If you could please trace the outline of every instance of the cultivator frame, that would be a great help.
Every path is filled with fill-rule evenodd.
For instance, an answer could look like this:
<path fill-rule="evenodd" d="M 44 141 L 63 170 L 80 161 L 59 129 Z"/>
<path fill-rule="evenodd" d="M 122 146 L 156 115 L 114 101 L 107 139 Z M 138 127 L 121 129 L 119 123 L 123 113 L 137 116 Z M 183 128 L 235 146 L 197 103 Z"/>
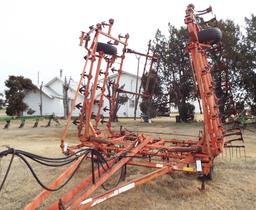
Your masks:
<path fill-rule="evenodd" d="M 72 111 L 70 112 L 64 132 L 61 141 L 61 148 L 64 154 L 73 154 L 84 149 L 90 149 L 99 152 L 105 160 L 95 170 L 95 165 L 100 161 L 99 158 L 90 153 L 85 157 L 91 160 L 92 168 L 92 173 L 80 183 L 65 194 L 57 201 L 48 207 L 48 209 L 85 209 L 102 202 L 121 193 L 125 192 L 151 180 L 176 171 L 194 174 L 201 177 L 206 177 L 212 173 L 214 158 L 222 152 L 224 144 L 224 132 L 219 115 L 219 111 L 216 101 L 210 67 L 207 61 L 206 54 L 206 50 L 212 46 L 206 43 L 199 43 L 197 34 L 201 29 L 196 20 L 197 15 L 199 15 L 211 12 L 211 8 L 196 13 L 192 4 L 187 6 L 185 20 L 191 40 L 188 46 L 188 50 L 191 57 L 197 84 L 202 102 L 204 114 L 204 126 L 200 136 L 196 139 L 188 139 L 182 140 L 174 139 L 152 138 L 142 133 L 137 134 L 121 127 L 119 132 L 114 131 L 111 126 L 111 120 L 116 104 L 116 99 L 120 86 L 120 78 L 126 53 L 137 53 L 127 49 L 129 35 L 114 37 L 111 33 L 114 21 L 111 18 L 108 23 L 103 22 L 91 27 L 88 33 L 82 32 L 80 39 L 80 46 L 85 46 L 87 50 L 86 61 L 72 106 L 72 110 L 76 107 L 80 109 L 80 118 L 74 121 L 78 126 L 78 137 L 81 143 L 71 146 L 67 145 L 65 141 L 71 121 Z M 127 166 L 134 166 L 151 168 L 152 171 L 127 183 L 117 185 L 106 192 L 97 196 L 91 196 L 94 192 L 120 170 L 124 170 L 124 175 Z M 112 83 L 114 88 L 111 96 L 105 93 L 109 69 L 118 62 L 118 67 L 117 71 L 118 75 L 117 80 Z M 71 175 L 82 160 L 81 157 L 73 164 L 48 187 L 52 188 L 58 186 L 62 183 Z M 101 110 L 106 109 L 102 107 L 104 98 L 111 100 L 111 106 L 109 109 L 109 119 L 105 129 L 99 128 Z M 50 191 L 45 190 L 24 208 L 27 210 L 37 208 L 50 195 Z M 158 60 L 157 56 L 153 51 L 153 54 L 147 53 L 145 58 L 151 60 L 149 72 L 152 71 L 154 65 Z M 100 90 L 100 98 L 98 102 L 98 108 L 96 116 L 93 116 L 93 106 L 96 102 L 97 89 Z M 84 100 L 83 104 L 76 104 L 76 100 L 80 91 L 84 96 Z M 106 38 L 110 39 L 107 45 L 98 43 L 101 38 Z M 114 49 L 116 45 L 122 45 L 120 56 Z M 101 73 L 103 76 L 103 82 L 99 85 L 99 80 Z M 144 89 L 144 95 L 148 97 L 147 93 Z M 94 118 L 94 123 L 90 118 Z M 105 71 L 101 70 L 103 66 Z M 105 67 L 103 63 L 105 60 Z"/>

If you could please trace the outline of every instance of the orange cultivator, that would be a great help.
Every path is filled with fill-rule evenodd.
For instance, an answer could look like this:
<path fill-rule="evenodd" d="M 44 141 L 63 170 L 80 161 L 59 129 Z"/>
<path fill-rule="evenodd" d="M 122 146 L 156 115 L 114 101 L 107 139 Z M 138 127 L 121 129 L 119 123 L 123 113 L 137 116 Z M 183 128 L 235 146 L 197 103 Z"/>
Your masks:
<path fill-rule="evenodd" d="M 129 34 L 116 37 L 111 34 L 114 21 L 110 19 L 108 23 L 103 22 L 91 27 L 89 33 L 81 32 L 80 46 L 85 46 L 87 53 L 85 57 L 85 64 L 73 103 L 72 110 L 76 107 L 80 110 L 80 117 L 74 121 L 78 128 L 78 136 L 80 143 L 69 147 L 65 141 L 71 121 L 72 111 L 69 115 L 61 141 L 61 150 L 69 156 L 78 155 L 78 159 L 45 190 L 36 197 L 25 209 L 36 209 L 50 195 L 51 189 L 60 187 L 68 179 L 73 175 L 84 159 L 91 159 L 92 173 L 80 183 L 65 194 L 57 201 L 48 207 L 48 209 L 83 209 L 91 207 L 120 194 L 168 173 L 181 172 L 191 173 L 204 178 L 211 178 L 214 158 L 222 152 L 224 144 L 223 130 L 219 116 L 219 111 L 216 100 L 210 68 L 206 56 L 206 50 L 221 38 L 221 32 L 215 28 L 202 29 L 197 23 L 198 16 L 210 12 L 211 8 L 196 12 L 193 5 L 188 5 L 185 18 L 191 40 L 188 47 L 192 62 L 197 85 L 200 93 L 204 115 L 204 126 L 199 139 L 194 140 L 190 139 L 185 140 L 152 138 L 142 133 L 138 135 L 121 127 L 119 132 L 114 131 L 111 126 L 111 120 L 117 103 L 116 99 L 120 88 L 119 83 L 125 57 L 127 53 L 138 53 L 132 50 L 127 50 Z M 152 168 L 151 172 L 128 182 L 119 183 L 124 180 L 127 166 L 135 166 Z M 91 195 L 101 186 L 106 189 L 106 184 L 118 171 L 122 171 L 117 185 L 102 194 L 94 196 Z M 110 96 L 106 94 L 107 77 L 111 69 L 118 72 L 117 80 L 112 82 L 112 92 Z M 158 61 L 158 55 L 150 50 L 145 56 L 150 63 L 148 72 L 152 71 L 153 67 Z M 98 125 L 101 120 L 102 111 L 109 111 L 109 119 L 105 129 L 100 129 Z M 79 92 L 84 95 L 83 104 L 75 104 Z M 111 100 L 111 108 L 102 107 L 104 99 Z M 92 109 L 95 104 L 99 105 L 96 111 Z M 100 97 L 96 101 L 96 95 L 100 92 Z M 215 33 L 209 36 L 209 31 Z M 104 44 L 105 39 L 110 40 Z M 103 77 L 103 82 L 98 81 Z"/>

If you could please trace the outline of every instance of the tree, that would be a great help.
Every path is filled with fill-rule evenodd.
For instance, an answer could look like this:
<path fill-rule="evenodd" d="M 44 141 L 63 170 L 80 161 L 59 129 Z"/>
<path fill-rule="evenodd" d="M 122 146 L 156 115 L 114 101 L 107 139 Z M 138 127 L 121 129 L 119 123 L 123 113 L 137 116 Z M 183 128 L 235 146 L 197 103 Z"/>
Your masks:
<path fill-rule="evenodd" d="M 207 51 L 215 85 L 215 93 L 218 99 L 219 103 L 218 103 L 221 116 L 223 123 L 226 118 L 237 112 L 236 107 L 236 102 L 241 101 L 241 93 L 239 85 L 240 81 L 240 69 L 243 64 L 242 60 L 241 47 L 241 36 L 240 27 L 231 20 L 221 20 L 214 23 L 213 22 L 213 26 L 217 26 L 222 32 L 222 41 L 217 46 L 215 45 L 209 50 Z"/>
<path fill-rule="evenodd" d="M 146 95 L 142 97 L 142 101 L 140 104 L 140 108 L 143 114 L 148 118 L 152 118 L 156 117 L 158 113 L 163 112 L 163 110 L 166 104 L 160 104 L 158 99 L 162 97 L 163 97 L 163 93 L 160 79 L 159 75 L 157 75 L 156 71 L 151 69 L 151 70 L 143 75 L 141 79 L 143 90 L 144 88 L 144 95 Z"/>
<path fill-rule="evenodd" d="M 23 100 L 25 96 L 26 91 L 29 91 L 37 89 L 36 88 L 35 84 L 34 86 L 31 80 L 22 76 L 9 76 L 8 80 L 5 81 L 5 86 L 9 89 L 5 91 L 6 99 L 6 101 L 8 105 L 6 111 L 7 115 L 15 115 L 19 116 L 23 113 L 22 112 L 26 110 L 28 106 L 23 102 Z"/>
<path fill-rule="evenodd" d="M 246 35 L 244 36 L 243 37 L 241 47 L 241 55 L 243 55 L 242 65 L 240 72 L 240 79 L 241 77 L 240 86 L 241 90 L 243 93 L 243 100 L 247 103 L 245 104 L 249 105 L 252 111 L 252 114 L 256 115 L 256 112 L 253 111 L 256 110 L 256 16 L 252 15 L 251 16 L 250 18 L 245 18 L 246 28 L 245 26 L 246 31 Z"/>
<path fill-rule="evenodd" d="M 159 76 L 160 76 L 162 82 L 164 95 L 170 99 L 165 101 L 169 102 L 169 104 L 173 104 L 178 107 L 180 117 L 183 113 L 183 109 L 189 101 L 195 99 L 197 93 L 195 90 L 192 71 L 191 67 L 190 58 L 186 48 L 189 39 L 187 31 L 183 26 L 179 29 L 169 24 L 169 31 L 168 38 L 164 37 L 158 30 L 156 39 L 161 39 L 157 42 L 161 45 L 161 53 L 160 51 L 161 60 Z M 184 119 L 185 115 L 181 117 Z"/>
<path fill-rule="evenodd" d="M 118 122 L 118 118 L 117 113 L 121 106 L 122 105 L 124 105 L 128 100 L 128 98 L 126 94 L 122 94 L 121 90 L 124 88 L 125 84 L 122 85 L 119 89 L 120 90 L 115 90 L 115 81 L 111 81 L 110 78 L 107 83 L 108 97 L 107 97 L 109 101 L 109 110 L 111 110 L 112 106 L 112 94 L 116 92 L 114 91 L 118 91 L 116 99 L 116 103 L 114 108 L 113 109 L 113 113 L 111 118 L 111 122 Z"/>
<path fill-rule="evenodd" d="M 1 98 L 0 99 L 0 110 L 3 108 L 4 104 L 5 104 L 3 99 Z M 0 97 L 4 97 L 3 96 L 3 95 L 4 94 L 0 93 Z"/>

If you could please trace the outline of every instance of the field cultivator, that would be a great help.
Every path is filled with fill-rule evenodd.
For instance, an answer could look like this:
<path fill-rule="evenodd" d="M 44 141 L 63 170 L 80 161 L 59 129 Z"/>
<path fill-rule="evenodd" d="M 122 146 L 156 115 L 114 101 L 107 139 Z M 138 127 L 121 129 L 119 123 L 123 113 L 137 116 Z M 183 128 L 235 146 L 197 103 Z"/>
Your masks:
<path fill-rule="evenodd" d="M 39 121 L 46 120 L 48 120 L 47 124 L 43 127 L 50 127 L 53 120 L 55 123 L 60 124 L 57 118 L 53 115 L 45 115 L 43 116 L 18 116 L 20 117 L 14 116 L 8 116 L 0 117 L 0 122 L 4 122 L 6 123 L 3 128 L 6 129 L 8 129 L 10 127 L 11 121 L 20 121 L 20 123 L 19 128 L 23 128 L 25 126 L 25 122 L 28 120 L 30 120 L 35 121 L 33 126 L 31 127 L 34 128 L 38 127 Z"/>
<path fill-rule="evenodd" d="M 211 7 L 202 11 L 196 11 L 191 3 L 186 10 L 185 20 L 191 40 L 188 44 L 188 49 L 193 67 L 194 74 L 202 103 L 204 122 L 203 129 L 197 139 L 187 139 L 179 140 L 174 138 L 168 139 L 151 137 L 143 133 L 135 133 L 123 127 L 117 132 L 111 127 L 111 119 L 114 113 L 117 95 L 120 91 L 120 77 L 122 73 L 124 60 L 128 53 L 133 53 L 145 56 L 149 63 L 147 72 L 151 72 L 158 62 L 158 55 L 153 51 L 149 49 L 146 55 L 127 48 L 129 35 L 120 35 L 116 37 L 112 35 L 113 19 L 91 26 L 88 33 L 82 32 L 80 38 L 80 45 L 86 48 L 85 64 L 81 76 L 76 95 L 73 101 L 72 110 L 79 108 L 81 117 L 73 121 L 77 126 L 77 134 L 80 141 L 77 145 L 69 145 L 66 139 L 71 122 L 72 111 L 70 113 L 61 140 L 61 149 L 68 157 L 55 159 L 42 157 L 11 149 L 6 150 L 1 156 L 12 154 L 21 157 L 32 157 L 44 164 L 54 166 L 72 163 L 66 171 L 62 174 L 43 191 L 25 207 L 26 210 L 35 209 L 39 207 L 53 191 L 57 190 L 66 184 L 72 177 L 84 160 L 90 160 L 91 166 L 91 174 L 80 183 L 60 197 L 58 201 L 50 205 L 47 209 L 85 209 L 96 205 L 106 200 L 166 174 L 177 172 L 190 173 L 202 178 L 202 190 L 205 180 L 212 177 L 214 159 L 223 151 L 224 143 L 224 131 L 219 114 L 219 110 L 216 100 L 210 66 L 207 60 L 206 51 L 214 46 L 221 38 L 221 31 L 216 28 L 210 28 L 202 29 L 198 23 L 198 17 L 212 11 Z M 150 172 L 125 183 L 125 179 L 127 168 L 136 166 L 150 168 Z M 111 70 L 118 73 L 117 81 L 111 81 L 112 91 L 110 95 L 106 93 L 107 78 Z M 109 120 L 105 122 L 107 126 L 103 129 L 99 127 L 102 111 L 109 111 Z M 107 184 L 116 174 L 120 174 L 116 184 L 109 188 Z M 79 93 L 84 95 L 84 102 L 76 105 L 76 100 Z M 111 100 L 111 107 L 103 107 L 103 100 Z M 107 192 L 95 195 L 97 189 L 102 186 Z M 149 97 L 146 89 L 142 95 Z M 97 110 L 93 110 L 94 103 L 98 105 Z M 96 98 L 99 93 L 100 97 Z"/>

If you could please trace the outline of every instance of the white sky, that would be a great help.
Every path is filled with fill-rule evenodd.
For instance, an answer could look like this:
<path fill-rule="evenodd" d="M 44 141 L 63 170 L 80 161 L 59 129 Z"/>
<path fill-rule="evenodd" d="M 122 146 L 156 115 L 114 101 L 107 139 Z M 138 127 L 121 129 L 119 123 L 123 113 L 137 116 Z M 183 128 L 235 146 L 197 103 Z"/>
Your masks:
<path fill-rule="evenodd" d="M 78 46 L 79 41 L 80 31 L 87 31 L 90 25 L 112 18 L 115 19 L 113 35 L 129 33 L 130 37 L 128 47 L 142 52 L 146 51 L 148 40 L 153 38 L 155 33 L 158 28 L 166 33 L 168 21 L 173 25 L 179 26 L 184 25 L 184 14 L 186 6 L 192 2 L 198 10 L 204 9 L 211 4 L 218 19 L 232 19 L 237 23 L 242 24 L 245 16 L 249 17 L 253 12 L 255 15 L 256 4 L 255 0 L 232 1 L 218 0 L 194 0 L 194 2 L 185 0 L 174 1 L 168 0 L 128 0 L 124 1 L 120 0 L 55 0 L 0 0 L 0 91 L 4 90 L 4 82 L 8 77 L 8 75 L 22 75 L 31 79 L 37 85 L 37 72 L 40 71 L 40 80 L 46 82 L 55 76 L 59 76 L 59 69 L 63 69 L 65 75 L 78 80 L 83 64 L 84 49 Z M 136 72 L 137 61 L 134 55 L 130 55 L 129 64 L 124 66 L 124 71 Z M 132 64 L 130 60 L 133 59 Z"/>

